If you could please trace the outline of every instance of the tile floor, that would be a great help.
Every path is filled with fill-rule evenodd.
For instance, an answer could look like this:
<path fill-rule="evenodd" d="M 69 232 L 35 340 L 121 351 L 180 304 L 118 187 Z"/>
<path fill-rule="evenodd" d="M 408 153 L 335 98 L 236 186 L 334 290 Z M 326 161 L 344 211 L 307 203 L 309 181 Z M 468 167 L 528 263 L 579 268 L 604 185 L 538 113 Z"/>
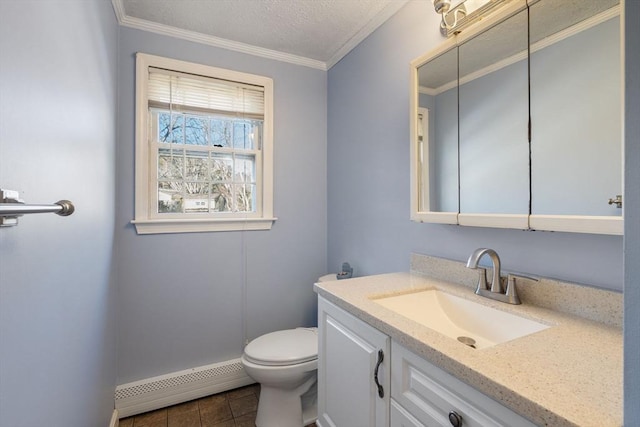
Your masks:
<path fill-rule="evenodd" d="M 137 415 L 119 420 L 119 427 L 255 427 L 255 420 L 260 389 L 258 383 L 226 392 L 213 395 L 165 408 Z M 315 423 L 306 427 L 316 427 Z"/>

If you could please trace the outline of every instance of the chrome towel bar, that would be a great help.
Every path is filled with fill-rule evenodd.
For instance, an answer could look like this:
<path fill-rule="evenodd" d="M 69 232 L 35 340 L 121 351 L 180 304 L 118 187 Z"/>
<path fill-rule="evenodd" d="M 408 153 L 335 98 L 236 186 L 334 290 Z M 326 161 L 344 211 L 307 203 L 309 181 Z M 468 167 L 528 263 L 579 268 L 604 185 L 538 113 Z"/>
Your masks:
<path fill-rule="evenodd" d="M 18 217 L 25 214 L 44 213 L 55 213 L 61 216 L 70 216 L 75 210 L 73 203 L 67 200 L 61 200 L 53 204 L 26 204 L 20 199 L 18 191 L 0 189 L 0 226 L 14 226 L 18 224 Z"/>
<path fill-rule="evenodd" d="M 0 216 L 16 216 L 25 214 L 42 213 L 55 213 L 61 216 L 66 216 L 71 215 L 74 211 L 74 205 L 69 200 L 62 200 L 50 205 L 29 204 L 19 203 L 0 203 Z"/>

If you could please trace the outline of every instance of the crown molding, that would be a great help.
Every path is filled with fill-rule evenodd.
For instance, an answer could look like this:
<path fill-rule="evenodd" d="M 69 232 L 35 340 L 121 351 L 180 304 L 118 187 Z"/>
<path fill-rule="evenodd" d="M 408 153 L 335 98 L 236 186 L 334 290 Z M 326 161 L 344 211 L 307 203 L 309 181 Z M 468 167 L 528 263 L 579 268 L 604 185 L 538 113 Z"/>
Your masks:
<path fill-rule="evenodd" d="M 378 13 L 363 27 L 357 32 L 343 45 L 335 53 L 326 63 L 326 68 L 329 69 L 336 64 L 345 56 L 379 27 L 385 22 L 399 11 L 409 0 L 401 0 L 399 1 L 392 1 L 382 10 Z"/>
<path fill-rule="evenodd" d="M 438 89 L 431 88 L 424 86 L 419 86 L 418 91 L 419 94 L 423 94 L 433 96 L 435 96 L 442 92 L 439 92 L 436 90 Z"/>
<path fill-rule="evenodd" d="M 123 0 L 111 0 L 118 22 L 122 26 L 141 30 L 234 51 L 251 55 L 275 60 L 326 71 L 338 62 L 381 25 L 406 4 L 408 0 L 391 1 L 383 10 L 378 13 L 362 28 L 351 37 L 345 44 L 341 46 L 331 58 L 326 62 L 292 54 L 264 48 L 248 44 L 191 31 L 132 17 L 127 15 L 124 7 Z"/>
<path fill-rule="evenodd" d="M 111 0 L 112 5 L 118 22 L 120 24 L 122 23 L 123 19 L 126 15 L 122 1 L 123 0 Z"/>
<path fill-rule="evenodd" d="M 328 69 L 326 63 L 321 61 L 251 45 L 226 39 L 191 31 L 185 30 L 170 26 L 128 16 L 125 12 L 122 0 L 112 0 L 112 2 L 118 21 L 121 26 L 132 28 L 203 44 L 247 54 L 317 69 L 325 71 Z"/>

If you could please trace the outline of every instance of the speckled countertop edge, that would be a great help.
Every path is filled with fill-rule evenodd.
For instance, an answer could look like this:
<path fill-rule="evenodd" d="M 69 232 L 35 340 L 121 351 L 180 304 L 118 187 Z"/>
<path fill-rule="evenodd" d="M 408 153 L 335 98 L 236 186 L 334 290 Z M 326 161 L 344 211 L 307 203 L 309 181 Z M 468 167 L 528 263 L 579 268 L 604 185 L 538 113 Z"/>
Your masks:
<path fill-rule="evenodd" d="M 468 287 L 413 273 L 394 273 L 315 284 L 314 289 L 318 294 L 388 335 L 400 344 L 538 425 L 559 426 L 601 427 L 622 425 L 622 332 L 620 328 L 581 318 L 576 316 L 526 304 L 515 306 L 479 297 Z M 391 311 L 372 301 L 370 297 L 410 292 L 430 288 L 434 288 L 551 325 L 548 329 L 485 349 L 473 349 Z"/>

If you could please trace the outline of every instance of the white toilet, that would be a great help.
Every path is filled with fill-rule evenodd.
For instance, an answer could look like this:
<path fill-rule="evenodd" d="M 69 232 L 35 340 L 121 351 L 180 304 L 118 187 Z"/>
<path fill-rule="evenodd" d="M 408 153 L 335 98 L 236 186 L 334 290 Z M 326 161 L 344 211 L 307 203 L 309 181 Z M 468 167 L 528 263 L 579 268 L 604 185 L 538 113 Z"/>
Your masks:
<path fill-rule="evenodd" d="M 299 328 L 272 332 L 256 338 L 247 345 L 241 358 L 241 362 L 247 374 L 261 385 L 261 389 L 256 420 L 256 427 L 301 427 L 315 422 L 317 418 L 317 369 L 318 343 L 317 328 Z M 336 274 L 322 276 L 318 281 L 336 280 Z"/>

